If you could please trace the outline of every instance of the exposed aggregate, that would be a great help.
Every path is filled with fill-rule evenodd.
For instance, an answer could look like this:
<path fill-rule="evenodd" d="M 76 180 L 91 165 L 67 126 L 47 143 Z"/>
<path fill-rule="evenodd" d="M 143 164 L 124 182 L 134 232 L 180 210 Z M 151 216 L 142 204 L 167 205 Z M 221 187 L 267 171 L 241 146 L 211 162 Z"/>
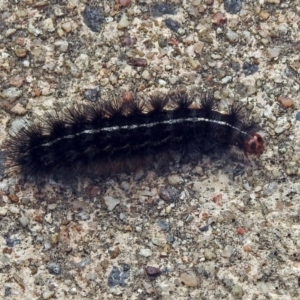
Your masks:
<path fill-rule="evenodd" d="M 108 178 L 81 178 L 67 184 L 51 181 L 42 187 L 34 183 L 19 182 L 17 176 L 4 174 L 5 158 L 1 147 L 0 162 L 0 299 L 264 299 L 300 299 L 300 134 L 299 99 L 300 7 L 296 1 L 271 0 L 253 1 L 203 0 L 155 2 L 150 0 L 86 1 L 73 0 L 61 1 L 16 1 L 0 0 L 0 143 L 27 121 L 34 121 L 54 109 L 61 109 L 85 101 L 99 101 L 116 97 L 129 98 L 135 93 L 148 93 L 184 87 L 213 92 L 220 101 L 220 109 L 225 109 L 228 102 L 238 101 L 244 103 L 261 125 L 267 148 L 261 157 L 251 160 L 230 153 L 224 157 L 204 158 L 197 164 L 171 165 L 167 173 L 139 170 L 131 175 L 122 174 Z"/>

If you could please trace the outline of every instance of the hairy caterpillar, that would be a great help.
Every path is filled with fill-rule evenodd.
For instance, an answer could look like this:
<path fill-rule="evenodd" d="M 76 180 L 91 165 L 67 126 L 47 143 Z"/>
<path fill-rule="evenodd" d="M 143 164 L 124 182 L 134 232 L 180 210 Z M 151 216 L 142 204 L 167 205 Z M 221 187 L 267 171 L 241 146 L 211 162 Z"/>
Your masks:
<path fill-rule="evenodd" d="M 199 97 L 188 94 L 184 89 L 164 95 L 153 94 L 147 101 L 143 100 L 130 101 L 126 103 L 116 101 L 85 105 L 80 105 L 70 108 L 63 114 L 55 113 L 46 117 L 38 124 L 33 124 L 23 128 L 8 141 L 6 148 L 10 166 L 26 178 L 43 176 L 55 173 L 67 175 L 77 173 L 108 169 L 112 171 L 121 167 L 126 170 L 129 165 L 139 165 L 144 160 L 156 161 L 158 156 L 169 151 L 176 152 L 180 154 L 222 152 L 235 145 L 246 154 L 260 155 L 264 149 L 263 139 L 257 132 L 257 125 L 250 121 L 241 105 L 235 104 L 230 107 L 227 113 L 221 113 L 215 110 L 216 102 L 212 96 L 206 95 Z"/>

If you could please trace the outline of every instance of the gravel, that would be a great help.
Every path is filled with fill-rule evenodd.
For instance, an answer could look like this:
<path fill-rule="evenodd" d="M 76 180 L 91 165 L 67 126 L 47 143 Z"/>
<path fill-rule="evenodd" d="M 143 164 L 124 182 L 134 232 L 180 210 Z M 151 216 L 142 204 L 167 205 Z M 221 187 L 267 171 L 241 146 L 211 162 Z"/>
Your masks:
<path fill-rule="evenodd" d="M 80 1 L 56 1 L 50 5 L 47 1 L 0 1 L 0 33 L 1 99 L 0 136 L 0 208 L 1 270 L 0 279 L 3 283 L 0 297 L 30 299 L 99 299 L 99 295 L 106 299 L 170 299 L 280 299 L 299 300 L 300 172 L 299 60 L 300 38 L 299 9 L 297 1 L 268 0 L 264 1 L 214 0 L 170 1 L 95 1 L 88 5 Z M 260 124 L 260 132 L 266 142 L 266 149 L 260 157 L 248 158 L 232 150 L 222 156 L 204 156 L 200 161 L 179 163 L 175 160 L 164 170 L 139 169 L 134 173 L 99 177 L 79 176 L 74 181 L 62 182 L 55 178 L 41 179 L 44 183 L 21 180 L 10 170 L 3 151 L 8 136 L 30 122 L 36 122 L 53 110 L 60 111 L 81 103 L 111 100 L 131 101 L 137 93 L 146 96 L 182 87 L 216 95 L 219 110 L 226 110 L 229 103 L 243 103 L 253 120 Z"/>

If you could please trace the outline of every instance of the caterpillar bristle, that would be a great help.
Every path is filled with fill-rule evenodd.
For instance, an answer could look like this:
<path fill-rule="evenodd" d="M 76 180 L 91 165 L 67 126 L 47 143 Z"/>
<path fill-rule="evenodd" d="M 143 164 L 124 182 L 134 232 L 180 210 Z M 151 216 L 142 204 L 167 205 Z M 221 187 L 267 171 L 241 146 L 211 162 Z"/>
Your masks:
<path fill-rule="evenodd" d="M 145 103 L 145 99 L 136 99 L 134 100 L 123 104 L 124 110 L 125 115 L 130 116 L 136 115 L 140 115 L 144 113 L 145 113 L 145 107 L 146 107 Z"/>
<path fill-rule="evenodd" d="M 116 98 L 114 98 L 111 102 L 107 101 L 104 103 L 102 108 L 104 112 L 104 116 L 105 115 L 109 118 L 113 119 L 118 117 L 123 116 L 123 102 Z"/>
<path fill-rule="evenodd" d="M 153 95 L 151 95 L 148 101 L 149 101 L 148 104 L 150 112 L 158 112 L 163 110 L 167 105 L 169 101 L 169 97 L 168 99 L 167 95 L 155 94 Z"/>
<path fill-rule="evenodd" d="M 186 90 L 178 90 L 180 91 L 173 92 L 168 95 L 169 98 L 171 103 L 172 103 L 175 110 L 185 110 L 189 108 L 192 104 L 194 102 L 194 98 L 190 96 Z"/>
<path fill-rule="evenodd" d="M 213 111 L 216 107 L 216 101 L 213 95 L 209 93 L 204 93 L 206 94 L 202 94 L 200 97 L 199 105 L 201 110 L 202 110 L 204 115 L 210 115 L 211 111 Z"/>
<path fill-rule="evenodd" d="M 227 122 L 232 125 L 234 126 L 239 122 L 242 120 L 246 120 L 246 112 L 245 108 L 242 104 L 238 103 L 233 103 L 229 108 L 227 116 Z"/>

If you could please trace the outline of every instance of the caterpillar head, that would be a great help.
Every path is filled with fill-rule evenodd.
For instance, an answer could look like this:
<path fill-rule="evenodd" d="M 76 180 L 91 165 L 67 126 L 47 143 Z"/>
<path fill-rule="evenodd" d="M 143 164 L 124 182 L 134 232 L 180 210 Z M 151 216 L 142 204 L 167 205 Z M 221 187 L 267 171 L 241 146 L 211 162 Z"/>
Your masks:
<path fill-rule="evenodd" d="M 244 143 L 244 150 L 247 156 L 247 154 L 261 155 L 264 150 L 264 145 L 263 138 L 258 133 L 254 133 L 249 136 L 250 137 L 246 139 Z"/>

